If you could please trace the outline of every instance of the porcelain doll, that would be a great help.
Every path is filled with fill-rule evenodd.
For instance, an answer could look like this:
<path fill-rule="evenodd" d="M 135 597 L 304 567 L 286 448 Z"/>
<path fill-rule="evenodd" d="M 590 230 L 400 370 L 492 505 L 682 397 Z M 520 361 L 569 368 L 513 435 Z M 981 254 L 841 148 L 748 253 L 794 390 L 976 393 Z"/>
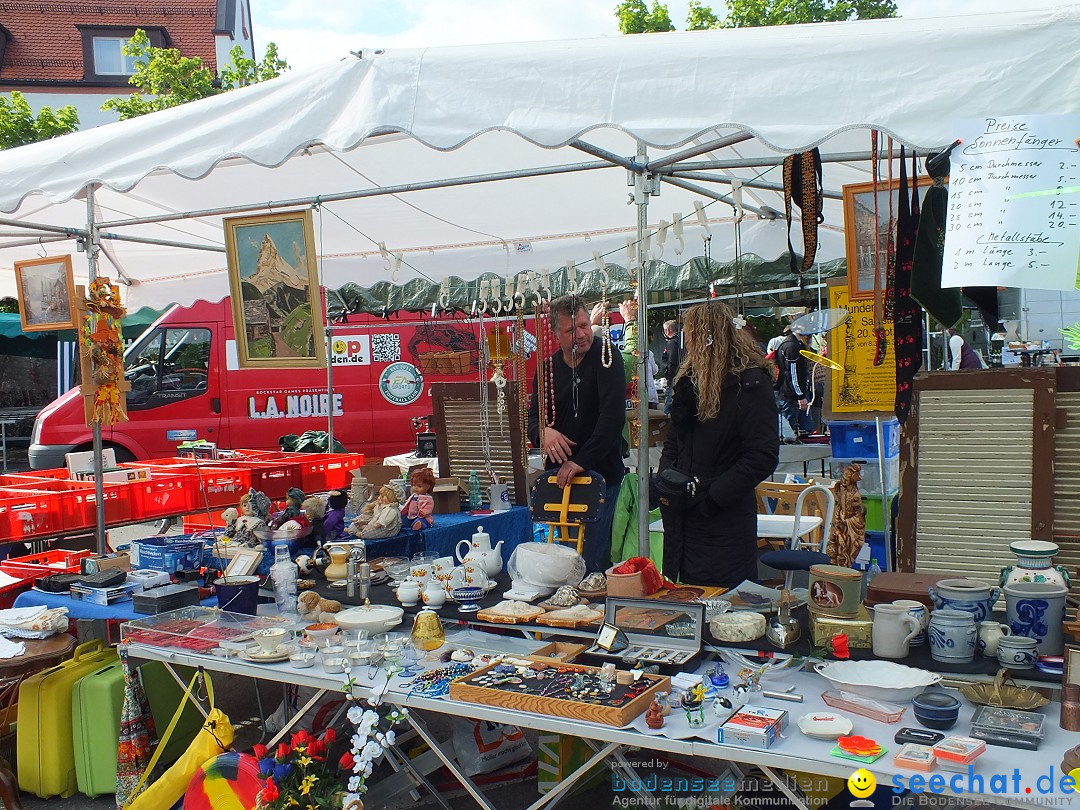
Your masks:
<path fill-rule="evenodd" d="M 267 522 L 270 516 L 271 506 L 270 500 L 264 493 L 253 490 L 241 498 L 240 503 L 241 516 L 237 520 L 236 542 L 252 547 L 261 546 L 263 542 L 256 532 L 265 533 L 269 528 Z"/>
<path fill-rule="evenodd" d="M 223 537 L 229 539 L 235 538 L 237 531 L 237 523 L 240 513 L 236 507 L 230 507 L 222 512 L 221 516 L 225 524 L 225 529 L 223 533 Z"/>
<path fill-rule="evenodd" d="M 396 490 L 389 486 L 383 486 L 376 500 L 372 518 L 362 530 L 360 536 L 365 539 L 377 539 L 395 536 L 401 531 L 401 512 Z"/>
<path fill-rule="evenodd" d="M 288 490 L 286 497 L 286 506 L 284 510 L 277 515 L 271 523 L 271 527 L 276 529 L 284 527 L 287 522 L 296 520 L 303 516 L 302 505 L 305 500 L 305 494 L 298 487 L 293 487 Z M 302 525 L 306 525 L 306 518 Z"/>
<path fill-rule="evenodd" d="M 412 494 L 405 503 L 401 513 L 402 517 L 405 521 L 412 521 L 411 528 L 416 531 L 433 526 L 434 500 L 431 493 L 435 485 L 435 476 L 431 469 L 426 467 L 413 473 L 410 479 Z"/>

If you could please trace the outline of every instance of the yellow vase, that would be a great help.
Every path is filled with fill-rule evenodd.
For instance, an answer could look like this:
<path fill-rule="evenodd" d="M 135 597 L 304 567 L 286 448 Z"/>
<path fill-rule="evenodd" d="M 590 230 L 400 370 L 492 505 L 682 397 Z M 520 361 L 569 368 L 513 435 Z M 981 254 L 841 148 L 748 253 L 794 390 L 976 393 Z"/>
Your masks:
<path fill-rule="evenodd" d="M 440 648 L 445 642 L 445 633 L 440 617 L 433 611 L 429 609 L 424 609 L 415 616 L 411 634 L 412 642 L 417 649 L 431 651 Z"/>
<path fill-rule="evenodd" d="M 333 581 L 345 579 L 347 575 L 347 562 L 349 553 L 347 549 L 339 547 L 334 547 L 329 550 L 331 562 L 325 570 L 324 574 L 327 580 L 333 582 Z"/>

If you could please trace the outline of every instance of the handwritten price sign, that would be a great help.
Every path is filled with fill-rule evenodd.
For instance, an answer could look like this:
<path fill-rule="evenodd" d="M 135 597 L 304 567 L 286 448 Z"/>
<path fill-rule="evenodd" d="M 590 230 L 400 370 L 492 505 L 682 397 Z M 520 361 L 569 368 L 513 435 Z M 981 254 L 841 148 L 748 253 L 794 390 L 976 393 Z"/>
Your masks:
<path fill-rule="evenodd" d="M 1080 155 L 1075 138 L 1080 132 L 1080 116 L 1007 116 L 974 121 L 969 132 L 959 133 L 963 144 L 952 152 L 948 216 L 942 277 L 943 287 L 981 285 L 1060 290 L 1076 288 L 1080 235 Z"/>

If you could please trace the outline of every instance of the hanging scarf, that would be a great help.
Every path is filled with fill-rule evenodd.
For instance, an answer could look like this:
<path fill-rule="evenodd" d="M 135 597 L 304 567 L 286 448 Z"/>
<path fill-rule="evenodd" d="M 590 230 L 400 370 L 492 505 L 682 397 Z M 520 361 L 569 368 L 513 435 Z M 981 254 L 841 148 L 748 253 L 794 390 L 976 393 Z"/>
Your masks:
<path fill-rule="evenodd" d="M 879 154 L 879 134 L 877 130 L 871 130 L 871 159 L 872 165 L 874 229 L 873 237 L 874 249 L 873 269 L 874 279 L 874 302 L 873 309 L 875 350 L 873 361 L 875 367 L 883 364 L 886 352 L 886 336 L 882 318 L 883 312 L 880 231 L 879 202 L 880 177 Z M 891 196 L 891 187 L 888 192 Z"/>
<path fill-rule="evenodd" d="M 911 407 L 913 379 L 922 365 L 923 309 L 911 296 L 911 282 L 912 260 L 920 212 L 916 154 L 912 153 L 910 204 L 908 196 L 908 179 L 905 163 L 905 148 L 900 146 L 900 177 L 899 200 L 896 228 L 896 248 L 895 277 L 892 287 L 896 381 L 895 413 L 900 424 L 904 424 Z"/>
<path fill-rule="evenodd" d="M 785 157 L 783 169 L 785 208 L 790 265 L 792 272 L 800 277 L 800 287 L 803 282 L 801 276 L 814 265 L 818 241 L 818 225 L 823 222 L 822 166 L 820 152 L 816 148 L 810 151 Z M 804 253 L 801 268 L 797 263 L 790 236 L 792 221 L 792 203 L 801 210 Z"/>
<path fill-rule="evenodd" d="M 943 256 L 948 210 L 948 191 L 945 182 L 949 172 L 949 161 L 946 157 L 932 173 L 933 185 L 926 191 L 923 201 L 913 255 L 911 279 L 911 295 L 934 318 L 946 328 L 954 326 L 959 320 L 962 314 L 960 289 L 954 288 L 942 288 L 941 283 Z"/>
<path fill-rule="evenodd" d="M 122 808 L 132 795 L 151 759 L 153 751 L 152 741 L 157 737 L 154 722 L 147 697 L 139 679 L 129 664 L 126 646 L 122 644 L 119 648 L 124 680 L 124 700 L 121 714 L 118 741 L 116 803 L 118 808 Z"/>

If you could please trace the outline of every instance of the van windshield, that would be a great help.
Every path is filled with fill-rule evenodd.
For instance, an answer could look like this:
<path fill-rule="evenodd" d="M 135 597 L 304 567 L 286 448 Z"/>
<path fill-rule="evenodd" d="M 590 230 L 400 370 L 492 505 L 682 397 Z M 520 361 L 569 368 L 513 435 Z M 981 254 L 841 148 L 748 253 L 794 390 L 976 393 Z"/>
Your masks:
<path fill-rule="evenodd" d="M 125 377 L 131 386 L 127 396 L 128 407 L 147 408 L 206 393 L 207 388 L 211 333 L 209 329 L 184 327 L 174 328 L 159 327 L 146 333 L 127 352 L 125 358 Z"/>

